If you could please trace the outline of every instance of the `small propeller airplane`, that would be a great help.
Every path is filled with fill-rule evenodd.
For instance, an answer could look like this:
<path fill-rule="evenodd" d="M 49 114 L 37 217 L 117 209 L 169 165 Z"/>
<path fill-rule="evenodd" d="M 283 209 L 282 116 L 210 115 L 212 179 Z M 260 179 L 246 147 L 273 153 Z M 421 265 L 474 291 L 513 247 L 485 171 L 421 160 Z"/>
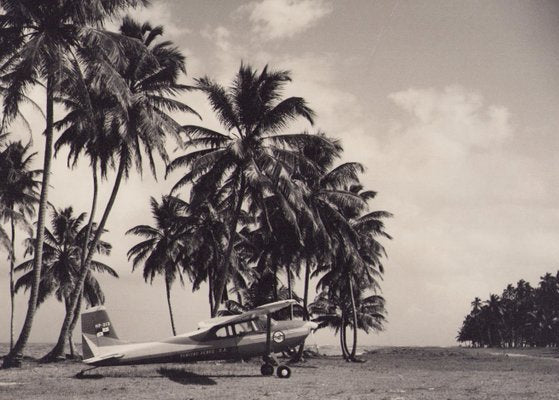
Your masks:
<path fill-rule="evenodd" d="M 238 315 L 214 318 L 199 323 L 197 330 L 157 341 L 136 343 L 120 340 L 104 306 L 94 307 L 82 312 L 82 333 L 83 363 L 93 366 L 79 372 L 76 377 L 81 378 L 85 377 L 84 373 L 99 367 L 158 363 L 183 363 L 208 360 L 246 359 L 252 357 L 262 356 L 261 375 L 270 376 L 274 374 L 274 366 L 278 377 L 288 379 L 291 375 L 291 369 L 285 365 L 279 365 L 273 354 L 301 345 L 309 334 L 319 326 L 315 322 L 295 320 L 277 321 L 270 317 L 273 313 L 295 304 L 296 300 L 285 300 L 263 305 Z"/>

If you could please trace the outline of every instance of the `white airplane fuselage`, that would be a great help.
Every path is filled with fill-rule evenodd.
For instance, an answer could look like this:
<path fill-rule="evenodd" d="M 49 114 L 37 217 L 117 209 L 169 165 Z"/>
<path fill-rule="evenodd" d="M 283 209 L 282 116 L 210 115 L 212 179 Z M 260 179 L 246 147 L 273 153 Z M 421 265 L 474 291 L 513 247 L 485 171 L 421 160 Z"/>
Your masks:
<path fill-rule="evenodd" d="M 261 320 L 223 323 L 176 336 L 157 341 L 138 343 L 129 343 L 121 341 L 116 335 L 108 317 L 91 321 L 85 320 L 86 326 L 82 333 L 84 352 L 84 363 L 94 366 L 109 366 L 177 362 L 187 362 L 208 360 L 244 359 L 267 354 L 269 340 L 271 353 L 284 351 L 302 344 L 312 329 L 317 328 L 315 323 L 296 320 L 290 321 L 271 321 L 270 338 Z M 81 317 L 89 318 L 85 315 Z"/>

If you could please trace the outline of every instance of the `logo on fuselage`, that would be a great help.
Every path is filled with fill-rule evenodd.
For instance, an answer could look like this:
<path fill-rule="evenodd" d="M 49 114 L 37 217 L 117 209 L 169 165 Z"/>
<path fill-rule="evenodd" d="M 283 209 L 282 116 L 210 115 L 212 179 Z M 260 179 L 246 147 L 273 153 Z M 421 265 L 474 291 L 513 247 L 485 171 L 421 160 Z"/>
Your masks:
<path fill-rule="evenodd" d="M 275 331 L 272 336 L 274 342 L 278 343 L 282 343 L 285 339 L 285 334 L 281 331 Z"/>

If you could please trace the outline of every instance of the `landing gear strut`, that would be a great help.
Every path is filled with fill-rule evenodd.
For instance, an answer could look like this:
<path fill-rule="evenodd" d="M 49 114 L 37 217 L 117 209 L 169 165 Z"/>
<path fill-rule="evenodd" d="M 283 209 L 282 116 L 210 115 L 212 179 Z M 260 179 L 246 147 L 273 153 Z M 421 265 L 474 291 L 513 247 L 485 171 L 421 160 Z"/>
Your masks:
<path fill-rule="evenodd" d="M 288 378 L 291 376 L 291 372 L 290 368 L 284 365 L 279 365 L 276 359 L 272 354 L 271 321 L 271 315 L 267 314 L 266 356 L 265 354 L 263 357 L 264 364 L 261 367 L 261 372 L 263 376 L 269 376 L 273 375 L 274 371 L 274 366 L 277 366 L 277 376 L 280 378 Z"/>

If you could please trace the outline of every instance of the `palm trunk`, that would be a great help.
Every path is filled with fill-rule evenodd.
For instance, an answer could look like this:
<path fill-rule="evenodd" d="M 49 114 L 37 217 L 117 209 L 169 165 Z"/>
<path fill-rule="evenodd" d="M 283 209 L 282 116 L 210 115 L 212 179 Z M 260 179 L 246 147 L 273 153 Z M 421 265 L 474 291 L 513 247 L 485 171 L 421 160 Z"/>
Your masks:
<path fill-rule="evenodd" d="M 67 338 L 69 346 L 71 359 L 72 358 L 74 358 L 75 351 L 75 347 L 72 338 L 71 333 L 70 333 Z M 69 298 L 65 298 L 64 301 L 65 308 L 67 314 L 69 311 L 70 302 L 69 304 Z"/>
<path fill-rule="evenodd" d="M 73 333 L 79 319 L 81 313 L 81 309 L 83 301 L 83 295 L 80 295 L 80 297 L 77 305 L 73 315 L 73 319 L 70 325 L 68 336 L 69 343 L 70 347 L 70 354 L 72 358 L 75 358 L 75 348 L 73 340 Z M 82 292 L 83 294 L 83 289 Z"/>
<path fill-rule="evenodd" d="M 218 275 L 218 279 L 216 290 L 215 302 L 213 306 L 211 316 L 215 317 L 220 306 L 225 286 L 229 272 L 230 263 L 235 239 L 237 226 L 241 211 L 243 201 L 245 186 L 245 182 L 244 175 L 241 175 L 240 180 L 240 185 L 237 197 L 234 211 L 229 228 L 229 240 L 224 259 L 222 269 Z"/>
<path fill-rule="evenodd" d="M 351 302 L 352 309 L 353 329 L 353 341 L 352 350 L 350 354 L 350 359 L 353 360 L 355 359 L 357 346 L 357 332 L 358 328 L 357 323 L 357 313 L 354 294 L 353 289 L 353 283 L 350 275 L 348 275 L 349 286 Z"/>
<path fill-rule="evenodd" d="M 286 266 L 287 278 L 288 288 L 289 298 L 291 299 L 293 298 L 292 285 L 291 275 L 289 266 Z M 294 315 L 293 310 L 293 305 L 290 305 L 289 310 L 290 308 L 290 320 L 293 320 Z"/>
<path fill-rule="evenodd" d="M 209 272 L 208 277 L 208 292 L 210 308 L 210 317 L 213 317 L 213 312 L 214 304 L 213 306 L 214 301 L 213 284 L 211 275 Z"/>
<path fill-rule="evenodd" d="M 342 353 L 344 360 L 348 360 L 349 359 L 349 355 L 346 344 L 345 333 L 346 328 L 345 317 L 343 310 L 342 311 L 341 319 L 340 336 L 340 342 Z"/>
<path fill-rule="evenodd" d="M 98 195 L 98 187 L 97 164 L 95 160 L 92 166 L 93 188 L 93 195 L 90 213 L 83 245 L 82 250 L 80 269 L 84 267 L 89 245 L 89 240 L 91 236 L 92 229 L 96 212 L 96 208 Z M 73 333 L 81 313 L 81 309 L 83 301 L 83 287 L 79 295 L 79 299 L 75 309 L 72 310 L 73 316 L 69 329 L 68 337 L 70 349 L 70 354 L 72 358 L 75 358 L 75 347 L 73 341 Z"/>
<path fill-rule="evenodd" d="M 14 276 L 15 256 L 15 225 L 14 220 L 12 215 L 10 223 L 11 223 L 11 245 L 10 268 L 10 272 L 9 276 L 10 282 L 10 301 L 11 299 L 10 308 L 10 350 L 14 349 L 13 348 L 14 343 L 14 325 L 15 303 Z M 12 213 L 14 207 L 12 205 Z"/>
<path fill-rule="evenodd" d="M 166 294 L 169 312 L 171 325 L 173 336 L 176 336 L 176 331 L 175 327 L 173 314 L 172 309 L 170 294 L 171 289 L 171 285 L 168 279 L 165 279 L 166 290 Z"/>
<path fill-rule="evenodd" d="M 274 301 L 278 301 L 278 279 L 277 275 L 278 269 L 276 264 L 274 264 L 273 269 L 273 295 Z"/>
<path fill-rule="evenodd" d="M 77 283 L 71 295 L 70 311 L 66 316 L 62 325 L 57 343 L 49 353 L 43 357 L 43 361 L 53 361 L 61 357 L 64 353 L 64 347 L 69 328 L 74 316 L 73 315 L 84 284 L 90 265 L 94 251 L 100 239 L 113 206 L 124 174 L 125 166 L 125 156 L 121 154 L 117 173 L 111 194 L 96 232 L 93 240 L 91 244 L 84 264 L 80 271 Z"/>
<path fill-rule="evenodd" d="M 95 217 L 98 192 L 97 164 L 94 160 L 92 168 L 93 184 L 93 197 L 91 206 L 90 215 L 88 222 L 86 234 L 84 239 L 84 243 L 82 248 L 81 263 L 80 269 L 83 269 L 88 254 L 89 242 Z"/>
<path fill-rule="evenodd" d="M 304 290 L 303 304 L 304 310 L 304 319 L 309 321 L 308 304 L 309 285 L 310 283 L 310 271 L 311 267 L 309 258 L 306 261 L 305 271 Z"/>
<path fill-rule="evenodd" d="M 46 118 L 45 141 L 45 149 L 42 178 L 42 183 L 39 204 L 36 236 L 34 252 L 33 273 L 33 277 L 27 311 L 24 323 L 21 332 L 15 345 L 4 358 L 2 368 L 19 367 L 23 356 L 23 351 L 28 341 L 31 332 L 34 316 L 36 311 L 42 265 L 43 248 L 45 224 L 45 216 L 47 212 L 48 198 L 48 194 L 52 156 L 53 134 L 53 119 L 54 77 L 52 72 L 48 73 L 46 88 Z"/>

